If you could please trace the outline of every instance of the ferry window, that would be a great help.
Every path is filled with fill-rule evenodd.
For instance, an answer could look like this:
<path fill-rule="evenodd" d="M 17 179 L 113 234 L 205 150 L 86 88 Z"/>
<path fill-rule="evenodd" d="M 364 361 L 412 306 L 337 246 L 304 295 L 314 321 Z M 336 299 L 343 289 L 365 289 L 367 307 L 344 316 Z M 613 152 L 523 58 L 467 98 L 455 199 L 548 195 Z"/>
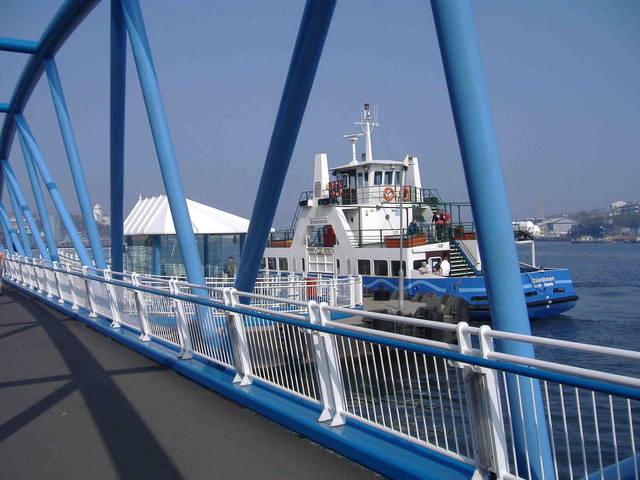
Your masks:
<path fill-rule="evenodd" d="M 351 172 L 349 175 L 349 188 L 355 188 L 356 186 L 356 177 L 355 172 Z"/>
<path fill-rule="evenodd" d="M 336 273 L 340 274 L 340 260 L 338 259 L 336 259 Z"/>
<path fill-rule="evenodd" d="M 266 258 L 262 257 L 260 265 L 260 269 L 265 269 L 266 263 L 265 259 Z"/>
<path fill-rule="evenodd" d="M 361 275 L 370 275 L 371 273 L 371 265 L 370 260 L 366 259 L 359 259 L 358 262 L 358 273 Z"/>
<path fill-rule="evenodd" d="M 342 177 L 342 184 L 343 188 L 349 188 L 349 176 L 345 174 L 343 174 Z"/>
<path fill-rule="evenodd" d="M 398 171 L 399 172 L 395 172 L 395 185 L 401 185 L 402 183 L 402 172 Z"/>
<path fill-rule="evenodd" d="M 274 257 L 268 257 L 268 269 L 271 270 L 276 270 L 276 258 Z"/>
<path fill-rule="evenodd" d="M 399 276 L 399 269 L 400 261 L 398 260 L 392 260 L 391 263 L 391 275 L 397 277 Z M 404 275 L 405 277 L 407 273 L 406 270 L 406 262 L 404 261 L 403 260 L 402 264 Z"/>
<path fill-rule="evenodd" d="M 366 172 L 365 171 L 364 178 L 365 185 L 368 185 L 369 179 L 369 174 L 370 173 Z"/>
<path fill-rule="evenodd" d="M 279 270 L 284 271 L 288 271 L 288 260 L 289 259 L 280 257 L 278 260 L 279 266 Z"/>
<path fill-rule="evenodd" d="M 347 259 L 347 274 L 350 274 L 351 272 L 351 260 L 349 259 Z"/>
<path fill-rule="evenodd" d="M 357 186 L 360 187 L 364 185 L 363 173 L 361 172 L 359 172 L 357 178 Z"/>
<path fill-rule="evenodd" d="M 390 185 L 394 182 L 392 182 L 393 172 L 386 172 L 384 174 L 385 179 L 383 184 Z"/>
<path fill-rule="evenodd" d="M 380 276 L 388 276 L 388 262 L 385 260 L 374 260 L 374 274 Z"/>
<path fill-rule="evenodd" d="M 430 257 L 428 261 L 429 265 L 432 269 L 432 271 L 435 271 L 439 266 L 442 260 L 440 257 Z"/>
<path fill-rule="evenodd" d="M 304 272 L 306 271 L 305 260 L 304 258 L 301 259 L 302 271 Z"/>
<path fill-rule="evenodd" d="M 382 172 L 378 171 L 374 172 L 374 184 L 377 185 L 381 185 L 382 183 Z"/>

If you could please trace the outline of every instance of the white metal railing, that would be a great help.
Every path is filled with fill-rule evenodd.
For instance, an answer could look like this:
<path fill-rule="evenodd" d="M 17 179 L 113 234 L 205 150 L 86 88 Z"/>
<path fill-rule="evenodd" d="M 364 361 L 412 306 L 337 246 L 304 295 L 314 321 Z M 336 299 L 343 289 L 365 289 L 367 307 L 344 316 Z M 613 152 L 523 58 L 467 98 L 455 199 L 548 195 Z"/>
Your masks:
<path fill-rule="evenodd" d="M 639 478 L 637 460 L 624 464 L 624 459 L 637 457 L 638 411 L 640 407 L 640 377 L 630 375 L 631 370 L 640 374 L 640 352 L 495 331 L 486 326 L 476 328 L 463 323 L 455 325 L 350 309 L 310 300 L 283 298 L 257 293 L 242 293 L 228 287 L 207 287 L 126 273 L 121 274 L 10 256 L 6 263 L 6 275 L 27 288 L 31 288 L 110 320 L 113 327 L 125 326 L 140 333 L 140 341 L 160 340 L 177 346 L 179 358 L 202 357 L 235 370 L 240 386 L 259 380 L 323 407 L 319 421 L 329 421 L 332 426 L 343 425 L 347 417 L 502 478 L 532 478 L 542 471 L 543 478 L 585 478 L 603 471 L 609 465 L 614 463 L 612 478 L 623 478 L 624 468 L 630 475 L 624 478 Z M 567 361 L 561 363 L 509 355 L 495 350 L 493 342 L 525 342 L 535 347 L 569 352 L 568 357 L 596 356 L 625 361 L 626 372 L 595 371 Z M 342 323 L 331 318 L 334 314 L 359 316 L 456 333 L 457 344 L 400 335 Z M 523 442 L 536 442 L 538 450 L 548 443 L 552 459 L 545 464 L 540 457 L 518 452 L 520 430 L 532 433 Z M 539 390 L 541 401 L 523 412 L 526 396 Z M 196 296 L 205 288 L 207 296 Z"/>
<path fill-rule="evenodd" d="M 319 302 L 325 302 L 332 306 L 347 307 L 361 306 L 363 301 L 362 280 L 361 275 L 347 275 L 341 276 L 317 273 L 301 274 L 297 273 L 283 274 L 279 272 L 261 272 L 254 287 L 254 292 L 262 296 L 252 299 L 252 304 L 274 310 L 301 312 L 306 312 L 306 304 L 295 306 L 290 301 L 305 302 L 312 300 Z M 221 292 L 223 288 L 230 288 L 234 286 L 235 277 L 209 277 L 205 279 L 207 287 L 211 287 L 209 291 L 210 298 L 222 300 Z M 146 286 L 169 291 L 169 281 L 178 279 L 169 276 L 141 275 L 140 280 Z M 182 280 L 179 284 L 183 293 L 189 293 L 190 285 Z M 128 271 L 127 276 L 133 275 Z M 273 297 L 268 301 L 266 297 Z"/>

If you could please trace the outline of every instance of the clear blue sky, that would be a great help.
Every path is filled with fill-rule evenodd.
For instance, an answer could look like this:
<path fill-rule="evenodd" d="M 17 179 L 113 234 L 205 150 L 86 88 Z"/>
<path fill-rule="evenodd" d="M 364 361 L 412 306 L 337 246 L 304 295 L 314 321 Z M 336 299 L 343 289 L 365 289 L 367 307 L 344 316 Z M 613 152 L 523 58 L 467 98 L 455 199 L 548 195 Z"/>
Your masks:
<path fill-rule="evenodd" d="M 538 197 L 547 213 L 606 207 L 616 200 L 640 201 L 640 3 L 636 0 L 543 0 L 531 1 L 477 0 L 472 3 L 513 219 L 536 215 Z M 304 2 L 281 0 L 267 2 L 186 0 L 141 1 L 187 197 L 249 218 L 251 212 Z M 374 157 L 401 160 L 407 153 L 421 158 L 423 185 L 436 188 L 446 201 L 462 201 L 468 197 L 430 7 L 428 1 L 341 0 L 338 5 L 287 178 L 275 225 L 287 227 L 301 191 L 311 190 L 314 153 L 326 152 L 333 166 L 349 161 L 350 144 L 340 136 L 357 131 L 355 125 L 364 99 L 377 106 L 382 127 L 374 137 Z M 108 90 L 109 2 L 102 2 L 60 51 L 57 61 L 93 200 L 108 208 Z M 126 209 L 130 210 L 140 194 L 147 196 L 164 192 L 134 66 L 129 55 L 127 110 Z M 40 82 L 25 113 L 72 211 L 79 211 L 46 82 Z M 36 40 L 61 2 L 50 0 L 3 0 L 0 4 L 0 36 Z M 0 102 L 8 102 L 26 57 L 0 51 Z M 10 158 L 25 190 L 28 183 L 19 145 L 15 141 Z"/>

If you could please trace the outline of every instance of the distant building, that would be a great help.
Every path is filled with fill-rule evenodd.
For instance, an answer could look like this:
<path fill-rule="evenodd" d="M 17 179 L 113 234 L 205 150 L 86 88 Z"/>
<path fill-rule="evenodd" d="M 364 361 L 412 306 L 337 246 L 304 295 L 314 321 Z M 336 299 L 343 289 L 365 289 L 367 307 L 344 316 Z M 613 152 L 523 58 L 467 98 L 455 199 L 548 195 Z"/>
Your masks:
<path fill-rule="evenodd" d="M 124 223 L 126 269 L 140 273 L 150 273 L 171 276 L 182 276 L 186 274 L 182 259 L 167 196 L 161 195 L 157 197 L 140 198 L 127 217 Z M 249 224 L 249 220 L 188 199 L 186 201 L 201 260 L 206 277 L 224 277 L 224 267 L 229 257 L 234 257 L 236 264 L 240 262 L 245 239 Z"/>
<path fill-rule="evenodd" d="M 93 214 L 95 219 L 97 223 L 103 223 L 103 217 L 102 208 L 99 204 L 95 204 L 93 207 Z"/>
<path fill-rule="evenodd" d="M 624 214 L 633 213 L 637 214 L 640 213 L 640 203 L 636 202 L 617 201 L 609 205 L 611 208 L 611 215 L 620 215 Z"/>
<path fill-rule="evenodd" d="M 568 217 L 557 217 L 545 220 L 537 224 L 540 229 L 542 236 L 549 237 L 553 237 L 566 236 L 575 227 L 579 225 L 579 222 Z"/>
<path fill-rule="evenodd" d="M 60 216 L 55 213 L 53 214 L 48 214 L 49 222 L 50 223 L 53 235 L 56 240 L 61 240 L 62 230 L 62 224 Z"/>

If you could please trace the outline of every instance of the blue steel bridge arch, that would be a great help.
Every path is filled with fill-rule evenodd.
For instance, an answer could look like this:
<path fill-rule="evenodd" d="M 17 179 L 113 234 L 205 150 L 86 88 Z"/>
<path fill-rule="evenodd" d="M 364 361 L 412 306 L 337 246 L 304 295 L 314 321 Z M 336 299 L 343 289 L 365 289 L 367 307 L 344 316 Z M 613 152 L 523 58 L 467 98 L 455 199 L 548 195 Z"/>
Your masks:
<path fill-rule="evenodd" d="M 479 244 L 495 329 L 530 334 L 529 322 L 520 282 L 517 255 L 513 241 L 510 215 L 469 0 L 431 0 L 431 4 L 474 217 L 479 235 Z M 123 270 L 121 253 L 123 214 L 124 100 L 127 37 L 130 42 L 161 171 L 188 277 L 191 283 L 204 285 L 204 276 L 191 224 L 143 19 L 138 0 L 111 0 L 111 204 L 112 226 L 112 263 L 115 270 Z M 90 206 L 79 159 L 74 152 L 75 142 L 55 64 L 55 54 L 100 0 L 67 0 L 55 15 L 39 41 L 0 38 L 0 50 L 30 55 L 9 103 L 0 103 L 0 111 L 5 113 L 0 142 L 0 193 L 7 184 L 16 218 L 26 218 L 35 234 L 39 236 L 27 204 L 13 179 L 8 157 L 17 131 L 31 178 L 32 189 L 38 204 L 39 172 L 71 236 L 74 229 L 64 206 L 42 155 L 22 113 L 37 83 L 46 72 L 81 207 L 88 231 L 95 227 L 92 214 L 84 214 Z M 337 0 L 307 0 L 300 25 L 251 218 L 250 226 L 236 284 L 238 290 L 251 291 L 276 208 L 331 22 Z M 546 464 L 545 470 L 550 471 L 551 457 L 547 438 L 536 438 L 536 428 L 527 426 L 524 431 L 516 433 L 520 456 L 542 456 Z M 17 221 L 23 241 L 11 229 L 4 205 L 0 201 L 0 224 L 7 239 L 4 248 L 12 244 L 17 253 L 29 253 L 23 221 Z M 523 407 L 516 402 L 511 406 L 513 412 L 532 410 L 532 401 L 541 412 L 542 401 L 539 390 L 535 395 L 510 383 L 510 399 L 522 398 Z M 76 232 L 72 239 L 83 264 L 101 268 L 99 238 L 90 239 L 94 260 L 86 252 Z M 533 347 L 511 343 L 502 348 L 508 353 L 533 357 Z M 48 246 L 38 245 L 41 255 L 54 257 L 55 249 L 48 237 Z"/>

